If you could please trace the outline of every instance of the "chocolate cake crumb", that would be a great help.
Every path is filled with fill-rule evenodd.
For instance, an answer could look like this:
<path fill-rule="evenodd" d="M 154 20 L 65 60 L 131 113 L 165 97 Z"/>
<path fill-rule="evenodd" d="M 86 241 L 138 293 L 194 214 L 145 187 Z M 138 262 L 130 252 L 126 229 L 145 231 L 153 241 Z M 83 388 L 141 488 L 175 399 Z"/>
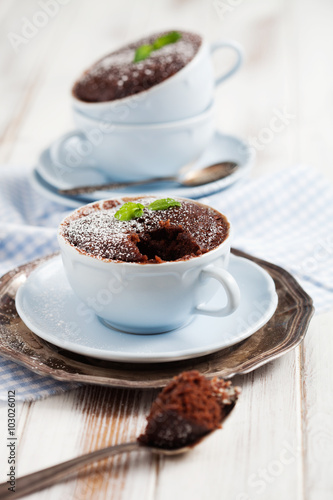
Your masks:
<path fill-rule="evenodd" d="M 73 94 L 79 99 L 86 102 L 102 102 L 111 101 L 133 95 L 148 89 L 162 82 L 184 68 L 193 58 L 201 47 L 202 39 L 198 34 L 180 31 L 181 38 L 176 42 L 165 46 L 151 53 L 149 57 L 137 63 L 133 62 L 136 49 L 141 46 L 152 44 L 156 39 L 169 33 L 169 31 L 154 34 L 127 45 L 105 56 L 90 67 L 79 79 L 73 87 Z"/>
<path fill-rule="evenodd" d="M 66 219 L 61 226 L 61 233 L 71 246 L 75 247 L 80 252 L 101 260 L 143 263 L 158 263 L 169 261 L 186 260 L 203 254 L 213 249 L 222 243 L 228 235 L 229 225 L 225 218 L 218 212 L 211 208 L 193 201 L 181 200 L 181 207 L 174 206 L 164 210 L 151 210 L 147 208 L 148 204 L 157 198 L 151 197 L 134 197 L 121 200 L 108 200 L 100 204 L 84 207 Z M 121 221 L 115 218 L 115 214 L 124 201 L 135 201 L 145 205 L 142 216 L 128 221 Z"/>
<path fill-rule="evenodd" d="M 147 425 L 144 433 L 137 440 L 143 444 L 165 449 L 175 449 L 185 446 L 194 445 L 201 438 L 207 434 L 221 427 L 221 422 L 231 410 L 236 402 L 240 393 L 240 388 L 232 386 L 231 382 L 216 378 L 210 381 L 197 371 L 184 372 L 172 380 L 161 392 L 153 404 L 147 419 Z"/>

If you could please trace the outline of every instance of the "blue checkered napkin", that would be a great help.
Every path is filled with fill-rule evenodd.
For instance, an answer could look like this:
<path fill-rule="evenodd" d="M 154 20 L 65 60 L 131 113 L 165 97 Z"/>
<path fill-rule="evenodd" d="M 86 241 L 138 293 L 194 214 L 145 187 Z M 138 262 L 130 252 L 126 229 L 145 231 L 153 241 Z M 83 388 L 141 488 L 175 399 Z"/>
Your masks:
<path fill-rule="evenodd" d="M 325 178 L 309 167 L 297 167 L 292 169 L 286 170 L 251 180 L 239 187 L 235 186 L 229 190 L 200 200 L 214 206 L 227 215 L 234 228 L 234 237 L 233 246 L 283 267 L 291 273 L 314 300 L 316 312 L 323 312 L 333 307 L 333 188 Z"/>
<path fill-rule="evenodd" d="M 65 383 L 59 382 L 52 378 L 38 375 L 31 371 L 16 363 L 0 357 L 0 402 L 6 402 L 8 398 L 8 391 L 15 390 L 15 397 L 16 401 L 29 401 L 61 393 L 78 387 L 80 384 L 70 383 Z"/>
<path fill-rule="evenodd" d="M 18 265 L 53 252 L 58 249 L 56 237 L 56 227 L 69 210 L 60 205 L 47 201 L 31 188 L 28 179 L 28 175 L 17 169 L 9 168 L 0 169 L 0 275 Z M 50 377 L 40 376 L 21 366 L 0 356 L 0 401 L 7 401 L 7 390 L 16 390 L 16 401 L 33 400 L 59 393 L 75 388 L 79 384 L 62 383 Z"/>
<path fill-rule="evenodd" d="M 69 211 L 62 206 L 44 199 L 29 185 L 28 174 L 24 174 L 17 169 L 12 169 L 1 168 L 0 173 L 0 276 L 13 267 L 38 257 L 46 255 L 57 250 L 56 227 Z"/>

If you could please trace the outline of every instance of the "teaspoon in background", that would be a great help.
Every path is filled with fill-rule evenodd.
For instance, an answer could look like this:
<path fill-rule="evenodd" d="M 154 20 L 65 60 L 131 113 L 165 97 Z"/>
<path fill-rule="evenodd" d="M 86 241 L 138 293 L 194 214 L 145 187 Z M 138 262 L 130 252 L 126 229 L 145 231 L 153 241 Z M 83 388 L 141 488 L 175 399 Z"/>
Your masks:
<path fill-rule="evenodd" d="M 239 165 L 237 163 L 230 161 L 223 161 L 198 170 L 189 172 L 181 177 L 171 176 L 173 177 L 159 177 L 137 181 L 109 183 L 98 185 L 93 185 L 81 186 L 73 188 L 59 190 L 58 193 L 65 195 L 78 195 L 91 193 L 96 191 L 120 189 L 133 186 L 138 186 L 161 182 L 176 182 L 181 186 L 194 187 L 203 185 L 223 179 L 236 171 Z"/>

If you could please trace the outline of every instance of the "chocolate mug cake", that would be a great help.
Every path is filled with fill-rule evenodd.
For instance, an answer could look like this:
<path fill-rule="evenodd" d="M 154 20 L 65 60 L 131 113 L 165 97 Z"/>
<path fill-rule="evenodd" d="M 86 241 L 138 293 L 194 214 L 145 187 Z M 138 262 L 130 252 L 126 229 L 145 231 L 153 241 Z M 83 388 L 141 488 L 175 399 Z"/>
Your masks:
<path fill-rule="evenodd" d="M 61 228 L 62 235 L 77 251 L 100 260 L 109 261 L 133 262 L 141 264 L 184 260 L 199 256 L 214 249 L 221 244 L 228 235 L 229 229 L 229 224 L 223 215 L 211 208 L 194 201 L 168 198 L 158 199 L 151 197 L 134 197 L 121 200 L 111 200 L 85 208 L 64 221 Z"/>
<path fill-rule="evenodd" d="M 202 39 L 198 34 L 182 31 L 168 31 L 154 34 L 127 45 L 103 57 L 84 72 L 75 84 L 72 91 L 74 96 L 78 99 L 85 102 L 103 102 L 112 101 L 133 95 L 148 89 L 164 81 L 174 75 L 188 64 L 197 53 L 202 43 Z"/>
<path fill-rule="evenodd" d="M 230 315 L 240 304 L 240 291 L 235 279 L 227 270 L 229 261 L 231 229 L 225 216 L 209 206 L 184 198 L 160 198 L 145 196 L 138 196 L 98 201 L 80 208 L 65 218 L 59 227 L 58 238 L 67 279 L 77 297 L 93 310 L 104 325 L 129 333 L 144 334 L 155 334 L 174 330 L 186 324 L 197 315 L 206 315 L 220 317 Z M 225 290 L 225 297 L 218 301 L 218 307 L 212 308 L 209 302 L 220 288 Z"/>

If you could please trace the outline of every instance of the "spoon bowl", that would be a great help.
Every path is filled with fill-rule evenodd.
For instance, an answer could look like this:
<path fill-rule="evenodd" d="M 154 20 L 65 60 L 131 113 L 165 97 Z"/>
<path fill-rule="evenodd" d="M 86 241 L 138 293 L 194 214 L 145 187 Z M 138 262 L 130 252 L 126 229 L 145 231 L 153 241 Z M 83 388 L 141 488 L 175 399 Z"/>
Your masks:
<path fill-rule="evenodd" d="M 213 182 L 221 179 L 226 177 L 232 173 L 237 169 L 238 165 L 237 163 L 229 161 L 220 162 L 198 170 L 191 172 L 187 173 L 184 177 L 179 183 L 184 186 L 193 187 L 199 186 Z"/>

